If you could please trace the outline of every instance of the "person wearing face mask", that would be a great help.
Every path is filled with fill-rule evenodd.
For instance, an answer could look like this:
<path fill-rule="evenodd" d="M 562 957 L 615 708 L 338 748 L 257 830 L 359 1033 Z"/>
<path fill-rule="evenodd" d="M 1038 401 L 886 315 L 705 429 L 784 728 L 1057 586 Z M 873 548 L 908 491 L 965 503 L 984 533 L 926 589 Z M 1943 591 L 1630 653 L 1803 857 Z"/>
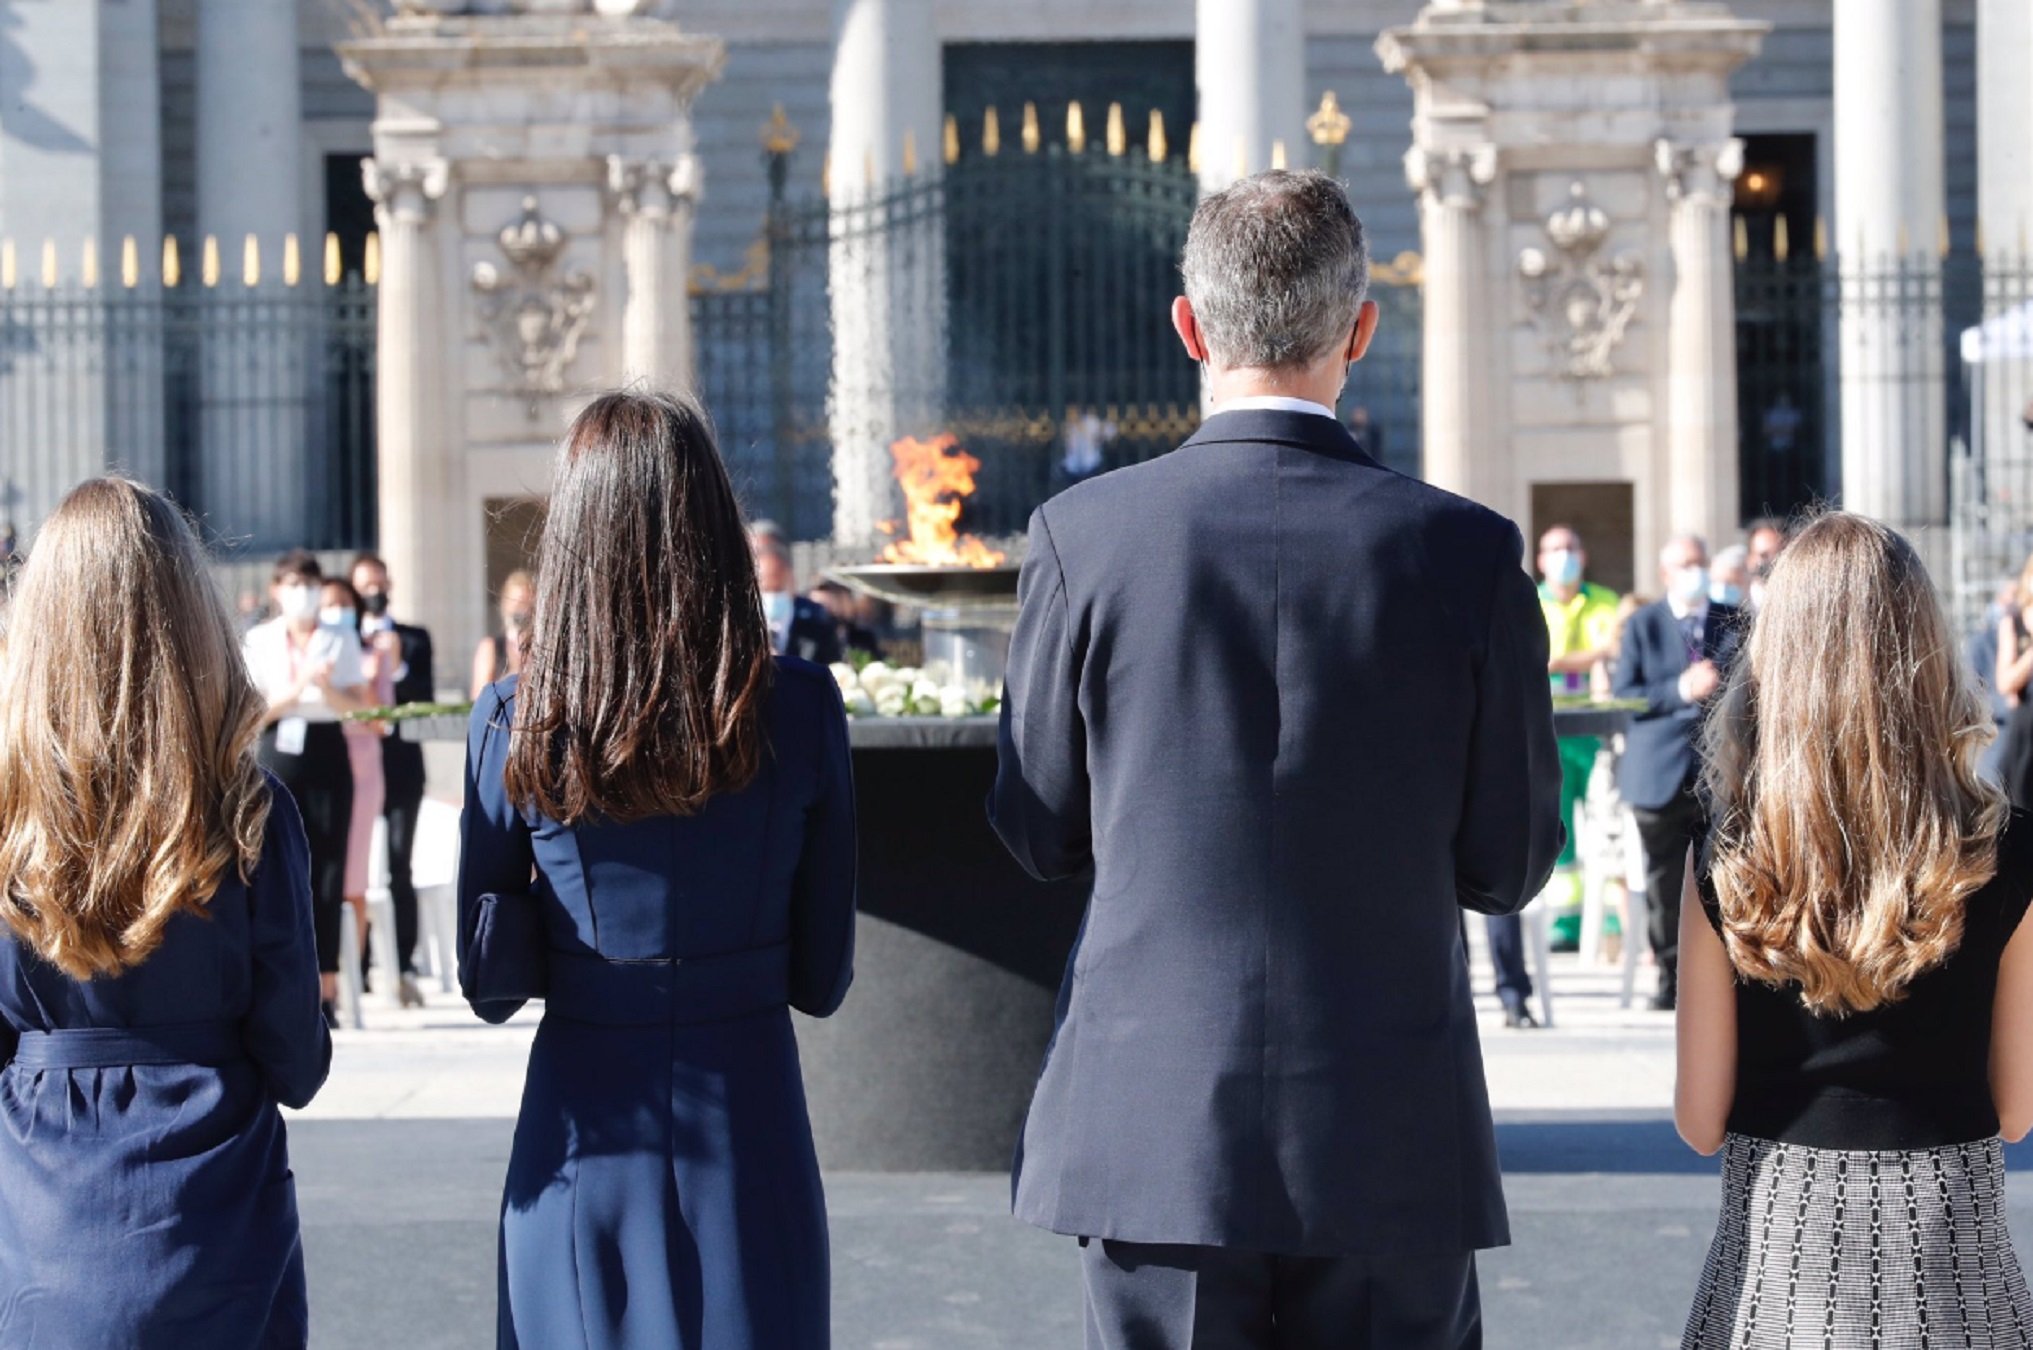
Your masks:
<path fill-rule="evenodd" d="M 1741 610 L 1713 602 L 1706 544 L 1690 534 L 1672 540 L 1660 552 L 1659 565 L 1666 598 L 1634 613 L 1626 626 L 1612 684 L 1616 697 L 1645 703 L 1628 728 L 1618 785 L 1634 816 L 1645 853 L 1649 941 L 1659 967 L 1659 986 L 1652 1007 L 1670 1011 L 1677 1003 L 1677 962 L 1682 888 L 1688 850 L 1706 826 L 1696 789 L 1701 769 L 1698 744 L 1705 706 L 1718 690 L 1741 642 Z"/>
<path fill-rule="evenodd" d="M 258 753 L 259 762 L 281 781 L 299 806 L 309 847 L 314 924 L 324 1012 L 328 1024 L 335 1025 L 340 923 L 345 901 L 345 873 L 354 788 L 350 756 L 340 720 L 344 713 L 374 706 L 358 634 L 350 625 L 323 622 L 323 575 L 316 555 L 298 549 L 277 560 L 270 591 L 278 616 L 252 628 L 243 639 L 243 652 L 254 682 L 266 705 Z"/>
<path fill-rule="evenodd" d="M 399 723 L 381 741 L 388 874 L 399 969 L 398 1000 L 405 1007 L 423 1007 L 424 1000 L 414 975 L 414 955 L 419 933 L 419 912 L 412 865 L 417 828 L 426 788 L 425 764 L 422 744 L 406 737 Z M 349 574 L 361 601 L 363 643 L 384 643 L 391 647 L 392 700 L 396 705 L 429 702 L 436 697 L 433 642 L 427 629 L 396 621 L 390 613 L 391 580 L 384 560 L 373 553 L 356 555 Z"/>
<path fill-rule="evenodd" d="M 765 614 L 775 652 L 824 665 L 840 661 L 843 654 L 838 628 L 824 605 L 796 593 L 796 579 L 788 541 L 780 526 L 763 520 L 750 526 L 749 534 Z"/>
<path fill-rule="evenodd" d="M 381 745 L 388 729 L 384 722 L 348 722 L 343 725 L 354 786 L 344 872 L 344 897 L 358 931 L 363 987 L 369 975 L 367 894 L 374 826 L 384 810 L 385 792 Z M 400 654 L 392 650 L 392 635 L 384 633 L 368 636 L 361 627 L 362 603 L 358 591 L 345 579 L 334 576 L 323 581 L 320 624 L 354 632 L 361 642 L 364 685 L 371 705 L 386 707 L 394 702 L 393 671 Z"/>
<path fill-rule="evenodd" d="M 1555 697 L 1590 693 L 1595 674 L 1608 659 L 1616 636 L 1618 597 L 1612 590 L 1584 580 L 1588 556 L 1579 533 L 1562 523 L 1544 532 L 1538 546 L 1539 598 L 1549 637 L 1548 671 Z M 1561 813 L 1568 837 L 1554 874 L 1536 902 L 1550 907 L 1554 944 L 1568 947 L 1579 940 L 1581 889 L 1574 825 L 1575 807 L 1584 795 L 1601 745 L 1597 737 L 1563 737 L 1559 742 L 1562 779 Z M 1509 1028 L 1524 1028 L 1538 1025 L 1528 1005 L 1534 989 L 1525 965 L 1521 921 L 1517 915 L 1488 916 L 1486 926 L 1499 996 Z"/>
<path fill-rule="evenodd" d="M 470 697 L 476 700 L 488 686 L 522 670 L 525 662 L 535 595 L 534 580 L 529 571 L 518 569 L 504 579 L 499 594 L 498 609 L 502 631 L 482 640 L 474 654 Z"/>
<path fill-rule="evenodd" d="M 1751 578 L 1746 547 L 1740 545 L 1726 548 L 1717 552 L 1710 567 L 1709 596 L 1712 603 L 1740 609 L 1747 608 L 1747 599 Z"/>

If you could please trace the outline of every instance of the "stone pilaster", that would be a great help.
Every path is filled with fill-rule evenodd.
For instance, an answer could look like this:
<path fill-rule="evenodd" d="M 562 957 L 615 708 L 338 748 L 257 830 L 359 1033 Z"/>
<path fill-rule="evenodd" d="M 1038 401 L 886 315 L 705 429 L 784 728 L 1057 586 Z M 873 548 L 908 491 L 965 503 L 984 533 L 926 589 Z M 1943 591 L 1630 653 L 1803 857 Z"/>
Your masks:
<path fill-rule="evenodd" d="M 1488 144 L 1431 150 L 1414 147 L 1405 157 L 1406 178 L 1419 199 L 1424 263 L 1422 430 L 1424 476 L 1429 482 L 1464 495 L 1476 496 L 1477 462 L 1496 449 L 1484 439 L 1489 382 L 1481 348 L 1488 324 L 1478 292 L 1488 265 L 1482 214 L 1486 190 L 1497 174 L 1497 151 Z"/>
<path fill-rule="evenodd" d="M 1655 165 L 1665 182 L 1673 272 L 1668 310 L 1667 372 L 1667 487 L 1681 521 L 1712 539 L 1726 538 L 1740 522 L 1740 505 L 1733 276 L 1728 226 L 1733 184 L 1743 167 L 1743 143 L 1733 138 L 1718 145 L 1692 147 L 1661 140 L 1655 144 Z"/>
<path fill-rule="evenodd" d="M 622 322 L 622 376 L 625 381 L 641 380 L 676 388 L 690 388 L 695 380 L 687 288 L 693 216 L 702 178 L 699 162 L 690 154 L 671 162 L 629 159 L 615 154 L 608 159 L 609 187 L 622 222 L 625 293 Z"/>
<path fill-rule="evenodd" d="M 464 630 L 462 597 L 447 581 L 460 574 L 461 521 L 447 518 L 447 505 L 462 498 L 462 458 L 446 443 L 442 396 L 451 344 L 444 320 L 447 303 L 432 226 L 438 202 L 449 186 L 449 166 L 441 159 L 394 161 L 371 159 L 364 164 L 365 188 L 375 204 L 382 254 L 377 323 L 377 415 L 379 547 L 400 590 L 404 617 L 444 636 Z M 458 671 L 457 649 L 440 654 L 441 670 Z"/>

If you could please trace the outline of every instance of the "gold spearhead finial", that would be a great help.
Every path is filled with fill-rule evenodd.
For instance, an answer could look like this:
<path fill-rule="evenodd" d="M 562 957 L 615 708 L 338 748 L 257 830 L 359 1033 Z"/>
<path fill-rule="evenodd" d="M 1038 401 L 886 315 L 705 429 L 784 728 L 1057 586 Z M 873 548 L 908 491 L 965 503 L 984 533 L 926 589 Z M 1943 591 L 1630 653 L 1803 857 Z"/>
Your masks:
<path fill-rule="evenodd" d="M 172 290 L 181 284 L 181 259 L 176 236 L 166 234 L 163 241 L 161 261 L 161 270 L 164 286 Z"/>
<path fill-rule="evenodd" d="M 366 238 L 363 257 L 363 279 L 368 286 L 378 286 L 381 278 L 381 263 L 382 257 L 381 244 L 378 232 L 370 232 Z"/>
<path fill-rule="evenodd" d="M 137 239 L 131 234 L 123 237 L 121 253 L 121 276 L 123 288 L 131 290 L 138 286 L 140 278 L 140 270 Z"/>
<path fill-rule="evenodd" d="M 773 155 L 789 155 L 800 144 L 801 134 L 788 117 L 783 104 L 778 103 L 773 106 L 771 115 L 761 129 L 760 136 L 762 145 L 766 152 Z"/>
<path fill-rule="evenodd" d="M 261 277 L 260 256 L 257 236 L 250 232 L 245 239 L 243 247 L 243 285 L 250 288 L 258 286 Z"/>
<path fill-rule="evenodd" d="M 1168 147 L 1162 110 L 1153 109 L 1150 114 L 1150 120 L 1147 146 L 1149 159 L 1153 163 L 1163 163 L 1168 156 Z"/>
<path fill-rule="evenodd" d="M 322 275 L 326 286 L 337 286 L 343 279 L 343 257 L 341 245 L 338 235 L 334 232 L 328 232 L 324 242 L 323 265 Z"/>
<path fill-rule="evenodd" d="M 982 149 L 985 156 L 992 157 L 998 156 L 1001 148 L 1001 136 L 998 111 L 993 105 L 985 110 L 983 125 Z"/>
<path fill-rule="evenodd" d="M 1041 145 L 1041 135 L 1035 102 L 1026 102 L 1024 106 L 1021 140 L 1026 154 L 1036 154 Z"/>
<path fill-rule="evenodd" d="M 1083 111 L 1079 102 L 1075 100 L 1068 105 L 1066 132 L 1068 148 L 1075 154 L 1084 153 L 1087 145 Z"/>
<path fill-rule="evenodd" d="M 950 166 L 957 163 L 961 154 L 961 142 L 956 118 L 949 113 L 945 119 L 943 130 L 943 161 Z"/>
<path fill-rule="evenodd" d="M 1197 175 L 1200 171 L 1202 162 L 1202 140 L 1200 123 L 1196 121 L 1191 124 L 1189 131 L 1188 159 L 1189 170 Z"/>
<path fill-rule="evenodd" d="M 1336 93 L 1330 90 L 1323 93 L 1319 107 L 1308 119 L 1306 127 L 1314 143 L 1321 146 L 1339 146 L 1345 143 L 1352 125 L 1351 119 L 1341 110 Z"/>
<path fill-rule="evenodd" d="M 99 283 L 99 257 L 98 242 L 96 238 L 88 235 L 84 240 L 81 255 L 81 268 L 80 279 L 84 289 L 96 289 Z"/>
<path fill-rule="evenodd" d="M 1106 127 L 1106 148 L 1111 157 L 1120 158 L 1127 153 L 1127 144 L 1126 131 L 1122 106 L 1119 102 L 1110 103 Z"/>

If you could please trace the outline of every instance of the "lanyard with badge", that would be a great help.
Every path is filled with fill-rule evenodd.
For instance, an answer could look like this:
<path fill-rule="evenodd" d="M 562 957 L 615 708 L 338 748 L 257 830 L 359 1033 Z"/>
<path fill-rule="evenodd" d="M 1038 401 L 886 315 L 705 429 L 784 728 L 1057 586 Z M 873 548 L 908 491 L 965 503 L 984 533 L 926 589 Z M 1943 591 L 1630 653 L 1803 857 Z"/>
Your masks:
<path fill-rule="evenodd" d="M 277 722 L 275 748 L 279 755 L 300 756 L 305 752 L 309 719 L 300 716 L 281 719 Z M 292 634 L 286 630 L 283 634 L 288 661 L 289 682 L 293 686 L 297 683 L 300 660 L 300 653 Z M 304 655 L 308 654 L 308 645 L 306 641 Z"/>

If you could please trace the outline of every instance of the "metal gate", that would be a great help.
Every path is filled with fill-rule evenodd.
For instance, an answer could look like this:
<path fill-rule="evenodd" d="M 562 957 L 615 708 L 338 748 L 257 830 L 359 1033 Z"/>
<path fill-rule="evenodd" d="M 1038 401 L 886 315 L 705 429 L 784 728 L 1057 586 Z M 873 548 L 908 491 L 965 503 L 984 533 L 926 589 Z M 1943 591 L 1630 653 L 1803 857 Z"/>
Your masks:
<path fill-rule="evenodd" d="M 876 378 L 912 383 L 930 424 L 903 428 L 904 435 L 950 432 L 983 463 L 964 526 L 986 535 L 1018 532 L 1035 506 L 1082 476 L 1165 454 L 1191 434 L 1201 417 L 1199 372 L 1181 351 L 1167 312 L 1179 288 L 1178 261 L 1200 189 L 1186 157 L 1128 153 L 1117 145 L 1054 146 L 966 158 L 863 199 L 792 201 L 786 195 L 788 151 L 771 154 L 772 201 L 762 239 L 743 274 L 695 292 L 693 308 L 700 389 L 719 426 L 723 449 L 749 508 L 808 540 L 831 535 L 833 491 L 829 399 L 837 394 L 830 270 L 840 240 L 874 248 L 903 321 L 937 329 L 928 359 L 876 364 Z M 1377 343 L 1352 376 L 1341 411 L 1386 462 L 1416 472 L 1418 461 L 1419 308 L 1415 266 L 1383 267 L 1373 292 L 1385 311 Z"/>

